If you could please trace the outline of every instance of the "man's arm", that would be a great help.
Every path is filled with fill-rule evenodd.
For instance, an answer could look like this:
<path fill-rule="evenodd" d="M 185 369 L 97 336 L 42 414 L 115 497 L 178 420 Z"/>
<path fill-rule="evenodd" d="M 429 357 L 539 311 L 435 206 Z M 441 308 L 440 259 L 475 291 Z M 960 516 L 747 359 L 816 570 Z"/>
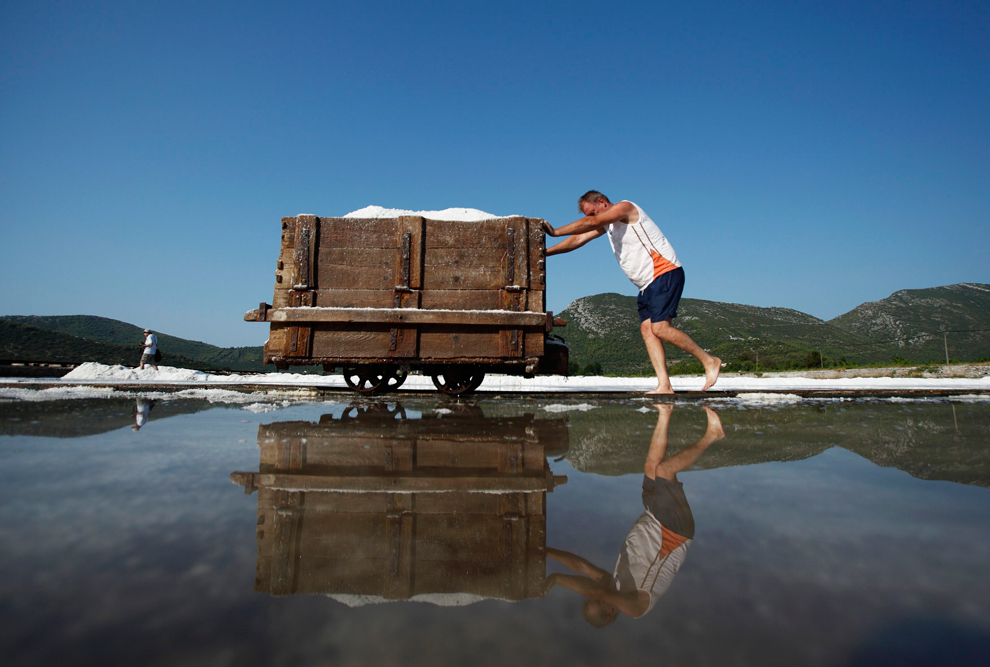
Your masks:
<path fill-rule="evenodd" d="M 605 229 L 603 228 L 597 230 L 570 236 L 554 246 L 547 247 L 546 252 L 547 256 L 569 252 L 581 247 L 592 240 L 605 234 Z"/>
<path fill-rule="evenodd" d="M 643 615 L 649 607 L 649 594 L 641 590 L 622 592 L 603 587 L 598 583 L 587 577 L 577 575 L 553 574 L 546 592 L 554 585 L 559 585 L 572 590 L 589 599 L 601 600 L 613 606 L 621 612 L 633 618 L 637 618 Z"/>
<path fill-rule="evenodd" d="M 580 234 L 598 230 L 602 232 L 607 225 L 617 222 L 630 222 L 630 214 L 635 214 L 635 207 L 629 202 L 624 201 L 613 205 L 607 210 L 596 215 L 584 217 L 572 223 L 556 229 L 547 223 L 545 225 L 548 235 L 556 237 Z"/>
<path fill-rule="evenodd" d="M 545 555 L 558 561 L 573 571 L 586 575 L 596 581 L 606 576 L 610 576 L 610 573 L 579 556 L 570 552 L 547 547 Z"/>

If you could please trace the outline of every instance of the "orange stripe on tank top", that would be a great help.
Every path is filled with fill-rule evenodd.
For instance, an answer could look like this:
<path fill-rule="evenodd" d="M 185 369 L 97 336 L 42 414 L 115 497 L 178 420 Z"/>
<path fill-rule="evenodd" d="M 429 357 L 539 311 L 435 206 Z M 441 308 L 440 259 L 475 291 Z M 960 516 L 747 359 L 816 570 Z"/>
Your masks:
<path fill-rule="evenodd" d="M 671 552 L 686 542 L 687 538 L 677 534 L 670 530 L 665 526 L 661 526 L 662 536 L 661 557 L 665 557 Z"/>
<path fill-rule="evenodd" d="M 654 267 L 654 273 L 653 278 L 654 280 L 661 275 L 674 270 L 678 267 L 658 253 L 650 249 L 650 254 L 652 258 Z"/>

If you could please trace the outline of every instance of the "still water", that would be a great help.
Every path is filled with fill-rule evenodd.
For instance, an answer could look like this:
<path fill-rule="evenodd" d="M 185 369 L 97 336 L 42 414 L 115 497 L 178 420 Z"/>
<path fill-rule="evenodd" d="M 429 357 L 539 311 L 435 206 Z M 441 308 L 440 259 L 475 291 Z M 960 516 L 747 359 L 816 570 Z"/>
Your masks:
<path fill-rule="evenodd" d="M 772 405 L 720 400 L 653 405 L 641 399 L 484 399 L 459 403 L 427 398 L 382 402 L 341 397 L 338 402 L 295 404 L 260 413 L 194 401 L 98 400 L 0 403 L 0 654 L 5 665 L 215 665 L 602 664 L 769 665 L 983 664 L 990 648 L 990 403 L 961 401 L 827 401 Z"/>

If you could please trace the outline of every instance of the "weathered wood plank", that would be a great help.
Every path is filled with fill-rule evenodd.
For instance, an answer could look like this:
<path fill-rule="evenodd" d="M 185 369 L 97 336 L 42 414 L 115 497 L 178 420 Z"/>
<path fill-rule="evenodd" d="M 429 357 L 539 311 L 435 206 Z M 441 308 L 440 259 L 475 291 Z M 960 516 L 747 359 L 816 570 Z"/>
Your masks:
<path fill-rule="evenodd" d="M 417 458 L 417 465 L 423 467 L 476 468 L 484 468 L 497 469 L 499 460 L 498 451 L 501 444 L 497 441 L 490 441 L 482 443 L 467 443 L 456 440 L 431 440 L 418 441 Z"/>
<path fill-rule="evenodd" d="M 472 222 L 427 220 L 425 242 L 428 255 L 432 249 L 445 248 L 496 249 L 506 250 L 504 230 L 506 226 L 506 219 L 495 219 L 491 220 Z"/>
<path fill-rule="evenodd" d="M 319 256 L 320 265 L 329 264 L 357 267 L 367 267 L 371 266 L 382 267 L 393 267 L 396 261 L 396 255 L 395 248 L 365 248 L 361 249 L 337 247 L 333 246 L 329 247 L 320 247 Z M 322 284 L 318 287 L 326 289 Z"/>
<path fill-rule="evenodd" d="M 497 311 L 453 311 L 391 308 L 370 309 L 317 307 L 315 308 L 273 308 L 268 310 L 268 321 L 275 323 L 317 322 L 351 324 L 408 324 L 466 326 L 527 327 L 545 327 L 546 317 L 544 313 Z"/>
<path fill-rule="evenodd" d="M 545 334 L 541 331 L 527 331 L 523 333 L 524 343 L 524 348 L 525 352 L 524 356 L 529 357 L 543 356 L 545 347 Z"/>
<path fill-rule="evenodd" d="M 318 219 L 312 215 L 301 215 L 296 218 L 294 248 L 292 257 L 293 263 L 293 270 L 291 274 L 291 288 L 297 285 L 310 286 L 315 285 L 314 276 L 314 262 L 316 258 L 317 236 L 319 232 Z"/>
<path fill-rule="evenodd" d="M 255 486 L 294 491 L 337 491 L 415 493 L 455 491 L 488 492 L 530 492 L 547 490 L 547 481 L 545 475 L 466 475 L 455 477 L 446 476 L 406 475 L 402 476 L 388 475 L 375 476 L 363 475 L 329 475 L 325 476 L 279 473 L 260 473 L 255 476 Z"/>
<path fill-rule="evenodd" d="M 354 266 L 347 263 L 327 263 L 320 266 L 322 278 L 319 288 L 325 289 L 393 290 L 395 286 L 394 269 L 393 264 L 374 266 Z M 395 252 L 393 248 L 390 252 L 393 256 Z"/>
<path fill-rule="evenodd" d="M 529 260 L 530 282 L 529 286 L 531 290 L 545 290 L 546 280 L 545 276 L 546 264 L 546 248 L 544 223 L 543 219 L 529 219 Z"/>
<path fill-rule="evenodd" d="M 321 218 L 321 245 L 327 247 L 368 249 L 373 248 L 395 248 L 395 238 L 398 225 L 398 221 L 394 219 L 363 219 Z"/>
<path fill-rule="evenodd" d="M 420 331 L 420 357 L 430 359 L 475 358 L 502 356 L 499 351 L 499 329 L 492 327 L 475 327 L 470 331 L 466 331 L 462 328 L 440 327 L 429 325 L 423 325 Z"/>
<path fill-rule="evenodd" d="M 312 353 L 314 357 L 369 359 L 384 358 L 388 356 L 390 337 L 390 332 L 387 325 L 364 325 L 360 331 L 322 330 L 318 328 L 314 331 Z"/>
<path fill-rule="evenodd" d="M 426 290 L 421 293 L 421 307 L 425 310 L 435 309 L 458 310 L 496 310 L 503 309 L 501 294 L 499 290 Z"/>
<path fill-rule="evenodd" d="M 505 272 L 501 263 L 492 265 L 466 264 L 455 266 L 436 263 L 427 265 L 424 271 L 423 290 L 438 289 L 459 289 L 474 290 L 485 289 L 498 290 L 505 286 Z"/>
<path fill-rule="evenodd" d="M 400 275 L 396 283 L 412 289 L 418 289 L 422 286 L 424 267 L 424 234 L 425 222 L 422 217 L 410 216 L 398 218 L 397 233 L 397 244 L 399 265 L 401 270 L 404 255 L 405 235 L 409 234 L 408 263 L 408 279 Z"/>

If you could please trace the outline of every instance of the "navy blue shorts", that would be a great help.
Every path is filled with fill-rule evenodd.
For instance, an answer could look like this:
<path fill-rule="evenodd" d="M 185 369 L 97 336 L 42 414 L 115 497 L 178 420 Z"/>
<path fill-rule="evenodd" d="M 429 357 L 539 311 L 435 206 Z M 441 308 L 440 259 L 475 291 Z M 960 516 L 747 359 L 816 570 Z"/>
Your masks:
<path fill-rule="evenodd" d="M 641 292 L 637 301 L 640 322 L 648 320 L 652 322 L 659 322 L 674 319 L 677 315 L 677 309 L 684 286 L 684 268 L 678 268 L 663 274 L 658 277 Z"/>
<path fill-rule="evenodd" d="M 681 483 L 667 480 L 661 477 L 651 479 L 644 474 L 642 499 L 644 505 L 662 525 L 678 535 L 690 539 L 694 539 L 695 527 L 693 515 L 683 490 Z"/>

